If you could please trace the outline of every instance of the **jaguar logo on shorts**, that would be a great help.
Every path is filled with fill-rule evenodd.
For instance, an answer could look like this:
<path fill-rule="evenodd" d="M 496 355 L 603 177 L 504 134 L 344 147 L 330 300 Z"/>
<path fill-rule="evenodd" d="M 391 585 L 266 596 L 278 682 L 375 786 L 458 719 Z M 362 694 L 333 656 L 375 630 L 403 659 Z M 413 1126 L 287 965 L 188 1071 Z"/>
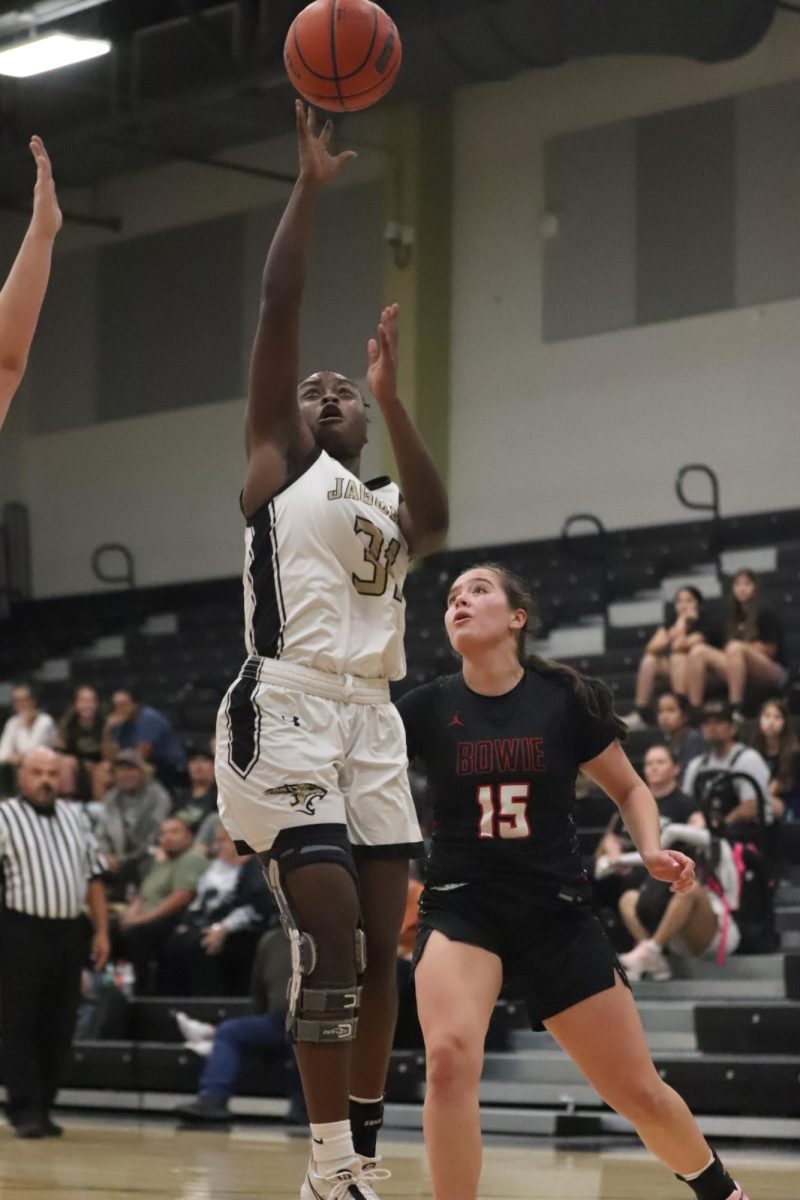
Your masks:
<path fill-rule="evenodd" d="M 265 789 L 265 795 L 288 795 L 291 799 L 291 807 L 296 808 L 300 807 L 300 811 L 307 815 L 312 816 L 316 814 L 315 803 L 323 799 L 327 793 L 327 789 L 317 784 L 308 782 L 287 784 L 271 788 Z"/>

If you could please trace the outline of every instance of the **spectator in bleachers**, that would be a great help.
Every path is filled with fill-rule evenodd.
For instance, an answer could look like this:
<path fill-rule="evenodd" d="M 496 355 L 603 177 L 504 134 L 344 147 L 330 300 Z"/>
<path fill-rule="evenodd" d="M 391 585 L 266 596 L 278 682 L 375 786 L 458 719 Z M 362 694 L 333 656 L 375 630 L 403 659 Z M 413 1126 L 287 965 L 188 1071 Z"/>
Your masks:
<path fill-rule="evenodd" d="M 134 750 L 119 750 L 114 761 L 114 785 L 104 798 L 96 824 L 97 839 L 108 864 L 110 898 L 117 901 L 125 899 L 129 887 L 138 887 L 149 864 L 149 853 L 156 840 L 161 824 L 171 811 L 171 798 L 163 785 L 148 775 L 142 757 Z"/>
<path fill-rule="evenodd" d="M 186 824 L 173 815 L 163 820 L 159 829 L 158 850 L 152 865 L 143 880 L 138 893 L 126 907 L 120 919 L 119 953 L 114 956 L 128 959 L 134 967 L 136 994 L 153 994 L 155 980 L 154 972 L 162 947 L 195 896 L 199 879 L 207 868 L 207 860 L 193 850 L 192 833 Z"/>
<path fill-rule="evenodd" d="M 16 788 L 16 769 L 26 754 L 38 748 L 53 748 L 57 739 L 57 729 L 52 717 L 39 709 L 36 697 L 31 687 L 25 683 L 12 686 L 11 699 L 13 714 L 6 722 L 0 737 L 0 797 L 12 795 Z"/>
<path fill-rule="evenodd" d="M 703 703 L 708 675 L 715 676 L 726 683 L 735 720 L 741 720 L 741 710 L 747 688 L 779 690 L 785 685 L 788 675 L 785 659 L 784 634 L 782 622 L 776 613 L 761 602 L 757 577 L 753 571 L 744 569 L 737 572 L 732 581 L 725 630 L 725 644 L 722 652 L 709 645 L 693 646 L 689 653 L 687 668 L 687 692 L 691 704 L 696 707 Z"/>
<path fill-rule="evenodd" d="M 741 935 L 734 915 L 739 906 L 739 876 L 731 846 L 727 841 L 714 839 L 706 828 L 702 828 L 702 817 L 697 813 L 691 824 L 669 824 L 662 832 L 662 848 L 676 847 L 684 853 L 692 852 L 696 857 L 698 877 L 690 889 L 682 894 L 670 893 L 668 885 L 649 880 L 641 892 L 625 892 L 620 901 L 620 915 L 637 943 L 632 950 L 619 957 L 631 982 L 647 977 L 656 980 L 666 980 L 672 977 L 672 968 L 664 952 L 668 947 L 671 954 L 693 957 L 715 958 L 721 966 L 727 955 L 734 953 L 740 943 Z M 628 861 L 639 857 L 635 852 L 625 856 Z"/>
<path fill-rule="evenodd" d="M 752 748 L 762 755 L 770 771 L 770 792 L 775 815 L 792 822 L 800 820 L 800 744 L 792 727 L 786 702 L 778 697 L 763 702 L 760 710 L 757 727 L 751 739 Z"/>
<path fill-rule="evenodd" d="M 225 1020 L 217 1027 L 189 1018 L 183 1013 L 176 1013 L 177 1023 L 186 1042 L 196 1053 L 209 1056 L 200 1078 L 197 1098 L 189 1104 L 182 1104 L 175 1109 L 176 1116 L 193 1123 L 227 1122 L 230 1118 L 228 1103 L 235 1091 L 245 1056 L 254 1053 L 268 1059 L 278 1059 L 286 1064 L 286 1081 L 290 1104 L 287 1123 L 306 1125 L 307 1119 L 302 1089 L 285 1026 L 287 992 L 291 973 L 290 943 L 281 929 L 273 929 L 262 935 L 252 967 L 250 995 L 252 1014 Z"/>
<path fill-rule="evenodd" d="M 201 842 L 209 849 L 213 847 L 216 828 L 211 823 L 217 815 L 217 792 L 213 757 L 207 750 L 195 749 L 190 754 L 187 767 L 190 787 L 178 790 L 174 796 L 173 811 L 184 819 Z M 205 826 L 203 839 L 200 838 L 200 830 Z"/>
<path fill-rule="evenodd" d="M 80 686 L 75 690 L 72 703 L 59 722 L 56 747 L 61 753 L 61 772 L 62 794 L 84 800 L 99 801 L 102 797 L 103 776 L 98 767 L 102 759 L 104 722 L 97 693 L 92 686 Z"/>
<path fill-rule="evenodd" d="M 106 752 L 108 757 L 113 757 L 115 749 L 135 749 L 154 769 L 156 774 L 163 784 L 170 789 L 185 785 L 186 779 L 186 756 L 184 748 L 167 717 L 154 707 L 142 704 L 130 687 L 115 692 L 112 698 L 112 711 L 107 720 L 105 729 L 107 740 L 112 743 Z"/>
<path fill-rule="evenodd" d="M 285 1016 L 287 987 L 291 971 L 289 943 L 281 929 L 274 929 L 261 936 L 253 967 L 251 982 L 251 1003 L 256 1015 L 229 1019 L 217 1027 L 193 1020 L 180 1013 L 175 1016 L 186 1042 L 198 1053 L 208 1053 L 208 1061 L 201 1075 L 197 1098 L 189 1104 L 176 1107 L 175 1114 L 192 1123 L 226 1122 L 231 1118 L 228 1104 L 241 1072 L 243 1056 L 249 1051 L 287 1059 L 290 1106 L 287 1122 L 304 1125 L 307 1120 L 302 1092 L 294 1063 L 289 1061 L 290 1045 L 285 1034 Z M 400 1048 L 422 1048 L 422 1039 L 413 992 L 411 955 L 419 923 L 419 905 L 423 886 L 410 876 L 405 911 L 397 951 L 397 965 L 400 1002 L 394 1045 Z"/>
<path fill-rule="evenodd" d="M 759 825 L 759 791 L 764 801 L 764 820 L 768 825 L 775 818 L 770 799 L 770 773 L 768 765 L 757 751 L 736 740 L 736 727 L 731 706 L 725 702 L 712 700 L 705 703 L 702 710 L 702 733 L 709 747 L 708 752 L 692 760 L 684 776 L 683 789 L 699 809 L 705 812 L 712 787 L 730 840 L 746 840 Z M 750 779 L 736 778 L 737 774 L 747 775 Z"/>
<path fill-rule="evenodd" d="M 619 811 L 615 812 L 596 849 L 594 870 L 597 897 L 600 904 L 610 907 L 616 906 L 622 893 L 637 888 L 644 882 L 646 875 L 644 868 L 636 870 L 622 857 L 634 848 Z M 673 751 L 665 745 L 656 745 L 649 748 L 645 755 L 643 767 L 644 778 L 657 803 L 663 828 L 674 822 L 686 823 L 697 807 L 679 787 L 680 771 Z"/>
<path fill-rule="evenodd" d="M 634 710 L 624 718 L 629 729 L 643 729 L 652 723 L 651 700 L 658 680 L 669 680 L 673 692 L 681 695 L 686 693 L 686 675 L 688 654 L 694 647 L 711 643 L 714 639 L 713 632 L 703 611 L 703 598 L 699 590 L 691 586 L 681 586 L 676 592 L 673 600 L 674 620 L 659 627 L 646 644 L 638 669 Z"/>
<path fill-rule="evenodd" d="M 657 704 L 657 725 L 665 743 L 670 749 L 677 761 L 681 778 L 689 762 L 696 756 L 703 753 L 705 746 L 701 733 L 690 725 L 691 711 L 688 699 L 685 695 L 672 692 L 664 692 L 659 698 Z"/>
<path fill-rule="evenodd" d="M 257 942 L 270 916 L 276 913 L 275 904 L 265 882 L 261 866 L 256 856 L 239 856 L 231 838 L 218 819 L 215 840 L 215 856 L 198 881 L 196 894 L 184 915 L 165 941 L 159 959 L 157 991 L 165 995 L 209 996 L 239 994 L 246 989 Z"/>

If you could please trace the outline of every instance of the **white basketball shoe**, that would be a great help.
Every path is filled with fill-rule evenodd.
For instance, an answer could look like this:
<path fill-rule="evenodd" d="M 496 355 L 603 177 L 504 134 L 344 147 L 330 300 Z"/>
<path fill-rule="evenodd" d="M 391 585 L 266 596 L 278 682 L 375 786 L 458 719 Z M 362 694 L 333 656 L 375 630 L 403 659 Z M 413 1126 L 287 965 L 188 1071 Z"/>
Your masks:
<path fill-rule="evenodd" d="M 319 1174 L 315 1162 L 311 1159 L 300 1194 L 301 1200 L 380 1200 L 373 1188 L 372 1184 L 389 1178 L 391 1173 L 387 1170 L 374 1166 L 374 1160 L 369 1160 L 365 1163 L 357 1157 L 344 1167 L 328 1175 Z"/>

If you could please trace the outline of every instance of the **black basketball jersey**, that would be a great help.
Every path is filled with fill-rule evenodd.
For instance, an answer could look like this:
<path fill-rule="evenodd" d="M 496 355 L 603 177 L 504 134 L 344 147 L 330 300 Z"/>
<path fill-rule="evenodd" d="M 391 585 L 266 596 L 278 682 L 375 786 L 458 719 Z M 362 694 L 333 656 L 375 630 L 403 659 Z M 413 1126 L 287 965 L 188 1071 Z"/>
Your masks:
<path fill-rule="evenodd" d="M 578 845 L 575 817 L 575 782 L 579 765 L 599 755 L 617 737 L 612 723 L 593 718 L 579 699 L 570 681 L 529 670 L 511 691 L 499 696 L 484 696 L 471 691 L 459 673 L 416 688 L 401 698 L 397 705 L 405 726 L 409 758 L 420 758 L 429 778 L 433 816 L 432 847 L 427 876 L 428 885 L 437 887 L 481 880 L 509 881 L 516 878 L 545 896 L 555 896 L 562 885 L 582 885 L 585 881 Z"/>

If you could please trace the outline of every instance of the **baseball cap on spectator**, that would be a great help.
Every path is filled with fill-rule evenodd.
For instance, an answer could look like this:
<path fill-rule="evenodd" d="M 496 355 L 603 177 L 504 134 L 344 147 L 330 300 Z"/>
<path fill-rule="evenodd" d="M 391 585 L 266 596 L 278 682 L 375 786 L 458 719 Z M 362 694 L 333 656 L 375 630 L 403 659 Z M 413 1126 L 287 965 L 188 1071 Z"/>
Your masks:
<path fill-rule="evenodd" d="M 732 722 L 734 718 L 733 708 L 729 703 L 723 700 L 709 700 L 704 703 L 700 710 L 700 718 L 701 722 L 714 718 L 725 721 Z"/>
<path fill-rule="evenodd" d="M 143 759 L 139 752 L 133 749 L 122 749 L 115 754 L 114 765 L 126 765 L 135 767 L 144 770 L 145 764 Z"/>

